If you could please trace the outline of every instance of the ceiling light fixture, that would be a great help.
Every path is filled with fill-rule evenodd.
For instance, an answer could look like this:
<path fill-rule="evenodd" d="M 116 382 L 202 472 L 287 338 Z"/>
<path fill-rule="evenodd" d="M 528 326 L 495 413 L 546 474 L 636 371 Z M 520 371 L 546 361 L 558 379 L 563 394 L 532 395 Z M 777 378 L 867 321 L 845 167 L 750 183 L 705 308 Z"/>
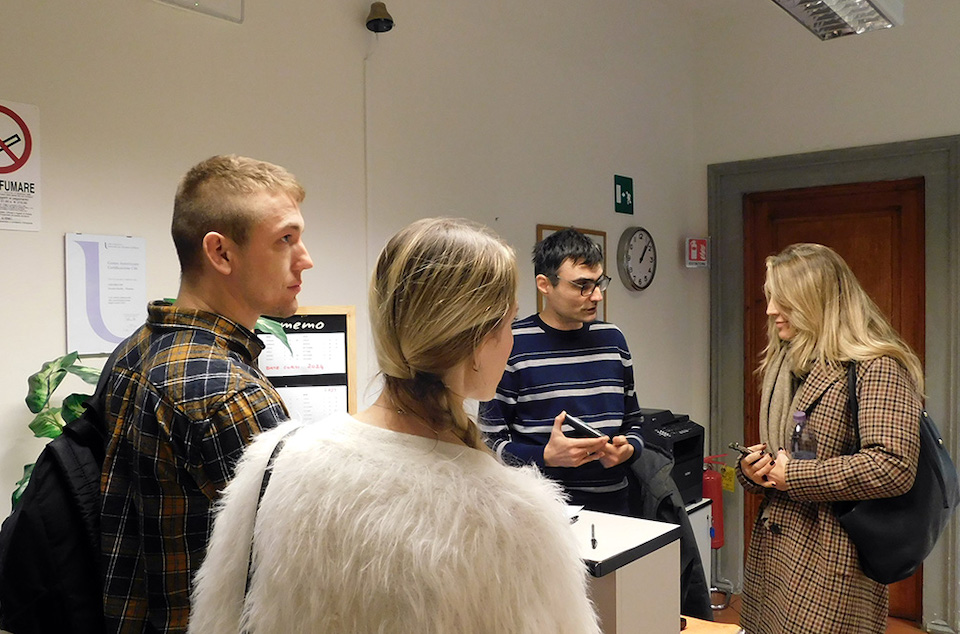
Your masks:
<path fill-rule="evenodd" d="M 903 24 L 903 0 L 772 0 L 822 40 L 827 40 L 846 35 L 859 34 L 869 31 L 890 28 Z"/>

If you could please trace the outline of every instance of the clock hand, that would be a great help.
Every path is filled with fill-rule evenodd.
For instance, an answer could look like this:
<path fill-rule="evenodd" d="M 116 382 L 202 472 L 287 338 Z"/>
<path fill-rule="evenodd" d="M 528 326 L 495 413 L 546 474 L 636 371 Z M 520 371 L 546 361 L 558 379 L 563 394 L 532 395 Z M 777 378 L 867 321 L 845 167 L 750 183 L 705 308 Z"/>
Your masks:
<path fill-rule="evenodd" d="M 651 243 L 647 242 L 642 250 L 638 259 L 638 261 L 642 262 L 646 253 L 649 248 Z"/>

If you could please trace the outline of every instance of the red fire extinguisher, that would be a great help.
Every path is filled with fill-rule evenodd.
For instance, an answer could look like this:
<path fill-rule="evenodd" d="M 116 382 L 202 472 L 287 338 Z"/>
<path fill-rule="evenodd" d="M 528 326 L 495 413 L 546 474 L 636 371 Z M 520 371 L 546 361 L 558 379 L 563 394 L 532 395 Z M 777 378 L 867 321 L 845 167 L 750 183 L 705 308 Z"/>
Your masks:
<path fill-rule="evenodd" d="M 703 484 L 703 496 L 712 500 L 712 507 L 711 516 L 712 520 L 711 535 L 711 549 L 721 548 L 724 544 L 723 507 L 722 494 L 722 475 L 716 468 L 711 468 L 707 465 L 725 465 L 719 458 L 726 457 L 726 453 L 704 457 Z"/>

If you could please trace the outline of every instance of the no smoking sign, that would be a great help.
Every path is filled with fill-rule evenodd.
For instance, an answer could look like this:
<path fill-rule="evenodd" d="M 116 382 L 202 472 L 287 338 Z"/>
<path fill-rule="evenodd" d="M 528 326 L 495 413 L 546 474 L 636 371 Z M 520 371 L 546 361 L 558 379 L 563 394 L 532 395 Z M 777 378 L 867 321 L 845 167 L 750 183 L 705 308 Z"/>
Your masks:
<path fill-rule="evenodd" d="M 11 108 L 0 104 L 0 174 L 9 174 L 15 172 L 25 165 L 29 159 L 32 151 L 32 136 L 28 126 L 20 115 Z"/>
<path fill-rule="evenodd" d="M 40 230 L 41 189 L 40 174 L 40 154 L 37 142 L 37 131 L 39 127 L 39 111 L 36 106 L 0 100 L 0 229 L 34 231 Z"/>

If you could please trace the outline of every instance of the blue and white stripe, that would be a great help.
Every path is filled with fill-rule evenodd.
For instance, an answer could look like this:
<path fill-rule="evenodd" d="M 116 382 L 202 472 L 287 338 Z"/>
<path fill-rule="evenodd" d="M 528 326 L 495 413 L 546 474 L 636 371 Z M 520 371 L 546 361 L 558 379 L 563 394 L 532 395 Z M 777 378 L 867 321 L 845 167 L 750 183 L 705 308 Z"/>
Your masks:
<path fill-rule="evenodd" d="M 495 452 L 507 462 L 534 463 L 570 489 L 601 491 L 619 489 L 626 485 L 624 468 L 605 469 L 598 461 L 577 468 L 551 469 L 543 465 L 543 448 L 549 440 L 555 416 L 563 411 L 576 415 L 593 427 L 610 436 L 624 434 L 635 447 L 637 456 L 643 445 L 639 428 L 623 421 L 635 421 L 639 416 L 633 377 L 633 363 L 623 333 L 613 324 L 599 322 L 589 323 L 575 331 L 560 331 L 547 326 L 537 314 L 516 322 L 513 327 L 514 347 L 494 400 L 483 405 L 481 428 Z"/>

